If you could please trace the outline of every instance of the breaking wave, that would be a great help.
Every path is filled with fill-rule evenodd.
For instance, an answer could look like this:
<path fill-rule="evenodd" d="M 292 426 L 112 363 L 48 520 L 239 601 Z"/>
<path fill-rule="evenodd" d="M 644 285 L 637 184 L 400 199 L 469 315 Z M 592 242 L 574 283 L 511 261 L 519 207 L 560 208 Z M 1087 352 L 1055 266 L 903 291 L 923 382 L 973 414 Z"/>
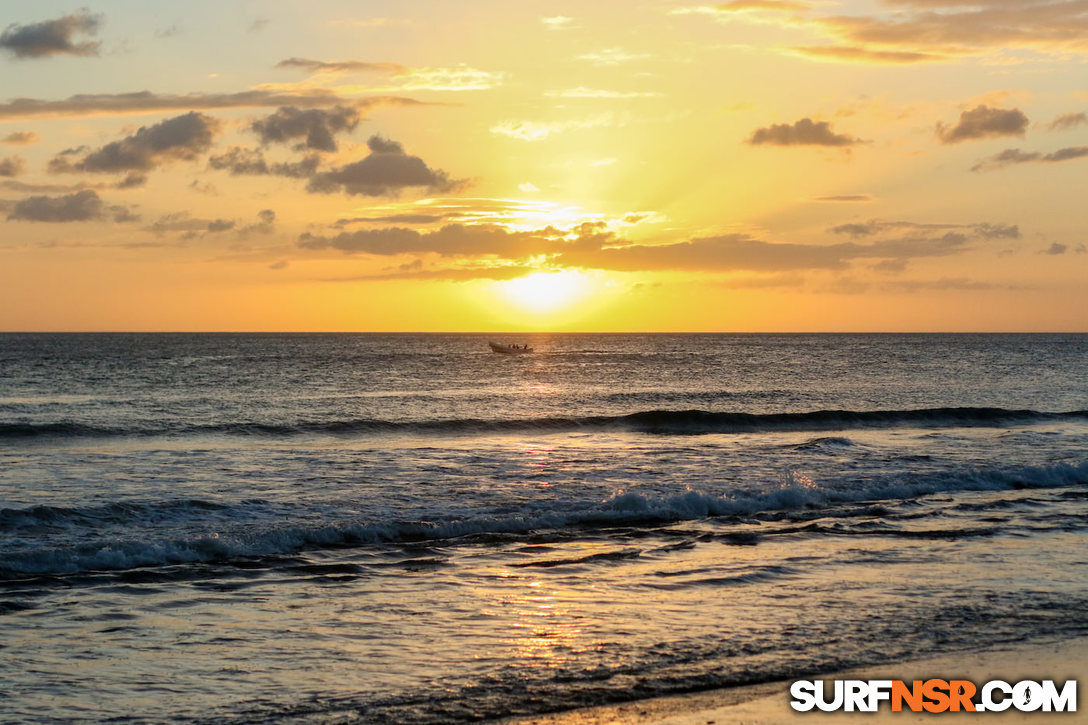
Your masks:
<path fill-rule="evenodd" d="M 555 502 L 552 510 L 496 515 L 485 512 L 445 521 L 386 521 L 332 520 L 325 522 L 278 522 L 264 518 L 255 521 L 247 503 L 236 504 L 236 526 L 224 525 L 221 533 L 191 534 L 179 538 L 144 536 L 139 539 L 102 535 L 92 526 L 79 544 L 27 547 L 6 552 L 0 563 L 0 580 L 195 563 L 226 563 L 239 560 L 292 554 L 305 550 L 419 542 L 444 542 L 530 536 L 543 530 L 580 529 L 655 525 L 716 517 L 749 516 L 802 509 L 816 511 L 839 504 L 867 501 L 907 500 L 936 493 L 962 491 L 993 491 L 1088 484 L 1088 463 L 992 469 L 968 469 L 923 475 L 901 474 L 864 482 L 818 484 L 802 474 L 792 473 L 778 485 L 714 495 L 691 489 L 673 495 L 656 497 L 630 491 L 617 493 L 602 502 Z M 123 524 L 126 517 L 145 523 L 151 509 L 165 517 L 172 510 L 179 516 L 190 516 L 199 511 L 213 512 L 219 524 L 228 524 L 232 508 L 198 500 L 181 500 L 159 507 L 115 505 L 94 510 L 40 507 L 0 510 L 0 522 L 7 526 L 46 523 L 51 526 L 81 526 L 106 515 L 113 525 Z M 573 562 L 559 561 L 533 565 L 565 565 Z"/>

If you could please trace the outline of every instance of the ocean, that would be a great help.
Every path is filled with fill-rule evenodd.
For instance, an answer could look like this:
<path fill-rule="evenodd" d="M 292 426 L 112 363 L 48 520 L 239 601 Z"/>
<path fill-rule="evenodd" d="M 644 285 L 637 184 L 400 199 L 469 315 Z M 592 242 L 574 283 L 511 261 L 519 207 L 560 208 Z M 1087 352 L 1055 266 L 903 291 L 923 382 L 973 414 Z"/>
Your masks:
<path fill-rule="evenodd" d="M 0 338 L 0 720 L 7 722 L 463 722 L 767 681 L 1021 641 L 1088 634 L 1088 335 L 1000 334 L 655 335 L 587 334 L 2 334 Z M 491 354 L 487 341 L 533 344 L 532 355 Z"/>

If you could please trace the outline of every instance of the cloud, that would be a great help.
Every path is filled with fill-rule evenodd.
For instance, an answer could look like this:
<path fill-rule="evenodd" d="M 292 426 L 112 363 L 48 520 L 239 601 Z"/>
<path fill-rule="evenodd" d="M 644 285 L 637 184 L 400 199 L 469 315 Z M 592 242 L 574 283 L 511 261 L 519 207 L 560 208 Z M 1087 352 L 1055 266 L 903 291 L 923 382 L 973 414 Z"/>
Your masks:
<path fill-rule="evenodd" d="M 804 278 L 800 275 L 793 273 L 765 275 L 760 276 L 729 279 L 720 283 L 724 286 L 733 289 L 761 289 L 787 287 L 801 287 L 804 283 Z"/>
<path fill-rule="evenodd" d="M 393 76 L 391 80 L 396 83 L 387 90 L 404 90 L 457 91 L 485 90 L 500 84 L 507 74 L 503 72 L 492 72 L 476 69 L 463 64 L 450 68 L 418 68 L 408 69 Z"/>
<path fill-rule="evenodd" d="M 12 145 L 26 145 L 35 143 L 41 139 L 36 132 L 11 132 L 0 139 L 0 143 Z"/>
<path fill-rule="evenodd" d="M 137 172 L 130 172 L 120 181 L 115 184 L 115 188 L 120 189 L 140 188 L 146 184 L 148 177 L 144 174 Z"/>
<path fill-rule="evenodd" d="M 850 242 L 826 245 L 763 241 L 744 234 L 731 234 L 662 245 L 590 246 L 576 244 L 571 251 L 565 251 L 554 260 L 562 264 L 622 271 L 674 270 L 696 272 L 752 271 L 757 272 L 784 272 L 806 270 L 845 270 L 856 260 L 908 259 L 952 255 L 967 250 L 972 237 L 967 234 L 950 232 L 937 236 L 888 239 L 865 244 Z"/>
<path fill-rule="evenodd" d="M 240 238 L 245 238 L 254 233 L 261 234 L 270 234 L 275 231 L 276 214 L 274 210 L 270 209 L 263 209 L 257 213 L 258 221 L 237 229 L 237 233 Z"/>
<path fill-rule="evenodd" d="M 793 124 L 774 124 L 768 127 L 756 129 L 748 140 L 748 144 L 759 145 L 791 146 L 800 145 L 814 145 L 838 147 L 852 146 L 863 142 L 861 139 L 834 133 L 827 121 L 815 122 L 808 118 L 803 118 Z"/>
<path fill-rule="evenodd" d="M 838 269 L 847 267 L 840 248 L 786 243 L 769 243 L 741 234 L 732 234 L 661 245 L 632 245 L 611 247 L 583 245 L 560 256 L 561 264 L 621 271 L 677 270 L 702 272 L 723 271 L 774 271 L 804 269 Z"/>
<path fill-rule="evenodd" d="M 848 9 L 855 14 L 828 14 L 830 8 L 846 7 L 829 3 L 799 3 L 764 0 L 741 0 L 711 7 L 703 6 L 674 9 L 671 14 L 698 14 L 711 16 L 719 22 L 731 22 L 740 17 L 749 22 L 778 25 L 791 31 L 804 30 L 833 39 L 833 45 L 792 48 L 785 52 L 811 57 L 816 60 L 875 64 L 953 61 L 972 56 L 994 56 L 1009 62 L 1018 62 L 1015 51 L 1025 50 L 1060 58 L 1070 53 L 1088 53 L 1088 13 L 1082 0 L 888 0 L 865 12 L 873 3 L 851 4 Z"/>
<path fill-rule="evenodd" d="M 188 212 L 176 212 L 161 216 L 152 224 L 144 229 L 159 235 L 174 232 L 187 232 L 186 238 L 191 238 L 201 233 L 226 231 L 234 227 L 235 221 L 221 219 L 211 220 L 192 217 Z"/>
<path fill-rule="evenodd" d="M 49 164 L 50 172 L 90 172 L 113 173 L 128 171 L 148 171 L 163 163 L 175 160 L 193 160 L 209 148 L 220 127 L 218 119 L 194 111 L 153 125 L 139 128 L 135 134 L 90 152 L 74 163 L 63 153 L 55 157 Z"/>
<path fill-rule="evenodd" d="M 374 135 L 368 141 L 369 155 L 363 159 L 313 176 L 307 187 L 308 191 L 316 193 L 332 193 L 341 191 L 350 195 L 377 196 L 394 195 L 407 188 L 420 187 L 439 192 L 452 190 L 464 184 L 450 179 L 445 171 L 431 169 L 421 158 L 407 154 L 399 143 Z"/>
<path fill-rule="evenodd" d="M 432 105 L 421 101 L 397 96 L 373 96 L 357 99 L 344 97 L 331 89 L 310 89 L 290 92 L 280 92 L 265 90 L 253 90 L 222 94 L 199 94 L 163 95 L 146 91 L 117 94 L 78 94 L 59 101 L 19 98 L 0 104 L 0 118 L 5 120 L 23 118 L 65 116 L 69 117 L 140 114 L 179 111 L 291 106 L 303 108 L 327 107 L 338 103 L 348 105 L 361 111 L 383 105 Z"/>
<path fill-rule="evenodd" d="M 717 5 L 712 9 L 717 12 L 726 13 L 744 12 L 754 10 L 777 11 L 799 11 L 811 8 L 811 4 L 800 2 L 795 2 L 788 0 L 733 0 Z"/>
<path fill-rule="evenodd" d="M 1026 152 L 1019 149 L 1007 149 L 994 156 L 984 159 L 970 168 L 973 172 L 1002 168 L 1010 165 L 1030 162 L 1047 163 L 1054 163 L 1088 157 L 1088 146 L 1078 146 L 1076 147 L 1066 147 L 1050 153 L 1032 152 Z"/>
<path fill-rule="evenodd" d="M 540 20 L 543 25 L 550 30 L 560 30 L 570 28 L 574 22 L 574 18 L 560 15 L 561 16 L 543 17 Z"/>
<path fill-rule="evenodd" d="M 195 191 L 195 192 L 211 196 L 218 196 L 219 194 L 217 187 L 210 183 L 202 182 L 194 179 L 189 185 L 189 188 Z"/>
<path fill-rule="evenodd" d="M 1041 253 L 1049 255 L 1063 255 L 1068 251 L 1069 247 L 1065 244 L 1055 242 L 1048 248 Z"/>
<path fill-rule="evenodd" d="M 957 232 L 987 239 L 1004 238 L 1020 238 L 1021 234 L 1017 225 L 998 224 L 986 222 L 973 224 L 923 223 L 904 221 L 870 220 L 862 223 L 848 223 L 835 226 L 829 230 L 833 233 L 859 237 L 900 232 L 905 231 L 915 235 L 930 236 L 942 233 Z"/>
<path fill-rule="evenodd" d="M 936 124 L 936 134 L 943 144 L 953 144 L 961 141 L 1006 136 L 1023 136 L 1030 120 L 1018 109 L 1007 109 L 991 108 L 985 105 L 980 105 L 972 109 L 961 113 L 958 123 L 954 126 L 950 127 L 941 122 Z"/>
<path fill-rule="evenodd" d="M 729 234 L 656 245 L 633 244 L 617 236 L 604 221 L 594 221 L 565 231 L 550 227 L 520 232 L 497 224 L 449 224 L 435 231 L 422 231 L 401 227 L 359 230 L 328 236 L 302 234 L 298 243 L 301 248 L 311 250 L 335 250 L 348 254 L 394 255 L 401 254 L 435 254 L 448 257 L 489 255 L 510 260 L 545 256 L 551 265 L 632 272 L 666 270 L 707 273 L 754 272 L 765 274 L 796 273 L 805 270 L 844 271 L 860 260 L 901 262 L 897 265 L 901 270 L 906 260 L 953 255 L 970 250 L 972 241 L 1019 236 L 1016 226 L 982 223 L 970 225 L 926 225 L 907 222 L 873 223 L 894 235 L 865 243 L 852 241 L 829 244 L 813 244 L 765 241 L 746 234 Z M 911 229 L 910 234 L 894 236 L 895 230 Z"/>
<path fill-rule="evenodd" d="M 385 281 L 404 279 L 447 281 L 464 281 L 478 279 L 486 279 L 498 281 L 511 280 L 540 270 L 535 266 L 523 264 L 470 265 L 451 267 L 424 268 L 420 259 L 412 263 L 400 265 L 395 269 L 374 274 L 322 279 L 323 282 L 340 282 Z"/>
<path fill-rule="evenodd" d="M 299 68 L 313 73 L 312 77 L 304 81 L 293 83 L 270 83 L 257 86 L 259 90 L 281 92 L 321 89 L 329 91 L 373 92 L 397 92 L 409 90 L 444 91 L 467 91 L 488 89 L 500 84 L 508 74 L 504 72 L 493 72 L 481 70 L 462 64 L 451 67 L 426 67 L 414 68 L 394 63 L 373 63 L 358 61 L 321 61 L 302 58 L 291 58 L 279 63 L 277 67 Z M 391 74 L 388 83 L 382 86 L 332 86 L 332 79 L 340 75 L 359 72 L 380 72 Z"/>
<path fill-rule="evenodd" d="M 603 66 L 615 66 L 637 60 L 647 59 L 653 56 L 643 53 L 630 53 L 619 47 L 613 47 L 604 49 L 598 52 L 585 54 L 578 56 L 578 59 L 587 60 L 596 65 Z"/>
<path fill-rule="evenodd" d="M 312 250 L 337 250 L 346 254 L 362 253 L 383 256 L 432 253 L 444 256 L 468 256 L 493 255 L 508 258 L 528 257 L 547 251 L 557 251 L 556 230 L 522 232 L 512 231 L 502 226 L 490 224 L 476 225 L 450 224 L 429 232 L 400 227 L 343 232 L 331 237 L 317 236 L 307 233 L 300 236 L 298 244 L 302 248 Z"/>
<path fill-rule="evenodd" d="M 169 26 L 155 31 L 154 34 L 156 38 L 168 38 L 177 36 L 182 34 L 183 31 L 181 25 L 174 23 Z"/>
<path fill-rule="evenodd" d="M 890 282 L 885 286 L 895 290 L 911 293 L 921 291 L 942 291 L 947 290 L 970 291 L 977 291 L 997 289 L 1009 289 L 1008 285 L 999 285 L 987 282 L 973 281 L 963 277 L 951 278 L 945 277 L 935 280 L 905 280 Z"/>
<path fill-rule="evenodd" d="M 502 121 L 489 129 L 491 133 L 508 136 L 522 141 L 540 141 L 551 135 L 575 129 L 581 129 L 613 125 L 615 121 L 613 116 L 606 114 L 590 118 L 560 121 Z"/>
<path fill-rule="evenodd" d="M 818 28 L 837 36 L 846 44 L 959 56 L 1006 50 L 1010 48 L 1029 48 L 1042 53 L 1058 55 L 1067 52 L 1085 52 L 1088 48 L 1088 15 L 1081 0 L 973 0 L 888 0 L 897 12 L 876 16 L 829 16 L 812 21 Z"/>
<path fill-rule="evenodd" d="M 879 50 L 855 46 L 841 46 L 795 46 L 789 49 L 793 53 L 818 60 L 849 63 L 888 64 L 907 64 L 946 61 L 948 56 L 926 52 L 910 51 Z"/>
<path fill-rule="evenodd" d="M 545 95 L 551 97 L 574 98 L 628 99 L 658 97 L 664 95 L 656 92 L 632 92 L 614 91 L 581 87 L 566 89 L 568 90 L 546 92 Z"/>
<path fill-rule="evenodd" d="M 886 274 L 898 274 L 904 272 L 909 265 L 909 260 L 905 259 L 886 259 L 871 265 L 871 269 L 878 272 Z"/>
<path fill-rule="evenodd" d="M 1061 115 L 1054 119 L 1048 126 L 1049 130 L 1068 130 L 1083 124 L 1088 124 L 1088 114 L 1082 112 L 1078 113 L 1070 112 Z"/>
<path fill-rule="evenodd" d="M 15 203 L 6 219 L 39 222 L 52 222 L 56 223 L 100 220 L 109 217 L 118 222 L 134 221 L 139 218 L 123 206 L 106 205 L 94 190 L 85 190 L 58 197 L 40 196 L 32 196 Z"/>
<path fill-rule="evenodd" d="M 16 156 L 13 156 L 0 159 L 0 177 L 14 177 L 22 173 L 26 167 L 25 161 L 20 157 Z"/>
<path fill-rule="evenodd" d="M 370 217 L 339 218 L 333 226 L 342 227 L 355 223 L 413 224 L 430 224 L 461 215 L 456 213 L 438 214 L 416 214 L 406 213 L 404 214 L 393 214 Z"/>
<path fill-rule="evenodd" d="M 854 195 L 835 195 L 818 197 L 813 200 L 819 202 L 854 203 L 865 203 L 873 201 L 873 197 L 865 194 L 856 194 Z"/>
<path fill-rule="evenodd" d="M 233 147 L 225 153 L 209 158 L 209 167 L 216 170 L 227 170 L 232 175 L 268 175 L 292 178 L 309 178 L 315 174 L 320 164 L 320 157 L 314 153 L 296 162 L 283 162 L 269 163 L 260 151 L 238 147 Z"/>
<path fill-rule="evenodd" d="M 363 72 L 377 72 L 388 73 L 403 72 L 409 69 L 405 66 L 397 63 L 385 62 L 366 62 L 353 60 L 343 61 L 322 61 L 296 57 L 292 57 L 279 62 L 275 67 L 280 68 L 298 68 L 313 73 L 340 73 Z"/>
<path fill-rule="evenodd" d="M 23 25 L 10 24 L 0 36 L 0 47 L 14 54 L 15 58 L 39 58 L 65 54 L 81 56 L 97 55 L 101 43 L 92 41 L 74 42 L 73 35 L 96 35 L 102 16 L 90 14 L 85 10 L 52 20 Z"/>
<path fill-rule="evenodd" d="M 236 222 L 232 220 L 217 219 L 207 224 L 207 231 L 210 233 L 216 233 L 226 231 L 232 229 L 236 226 Z"/>
<path fill-rule="evenodd" d="M 242 239 L 253 233 L 269 234 L 274 230 L 276 215 L 272 209 L 263 209 L 257 215 L 258 221 L 241 227 L 236 219 L 205 219 L 193 217 L 189 212 L 177 212 L 164 215 L 144 229 L 158 235 L 181 232 L 180 238 L 186 240 L 200 238 L 213 234 L 220 234 L 233 230 Z"/>
<path fill-rule="evenodd" d="M 114 185 L 108 184 L 89 184 L 85 183 L 71 184 L 49 184 L 27 183 L 10 179 L 0 180 L 0 188 L 3 188 L 21 192 L 42 193 L 61 193 L 79 191 L 87 189 L 101 189 L 110 188 Z"/>
<path fill-rule="evenodd" d="M 362 28 L 369 28 L 386 27 L 406 25 L 412 25 L 412 20 L 408 18 L 375 17 L 364 19 L 346 19 L 330 21 L 330 24 L 339 25 L 347 25 Z"/>
<path fill-rule="evenodd" d="M 305 149 L 333 152 L 338 149 L 335 137 L 337 133 L 354 131 L 360 120 L 359 112 L 353 108 L 337 105 L 330 109 L 311 109 L 303 110 L 296 107 L 280 107 L 275 113 L 253 122 L 250 128 L 257 133 L 262 144 L 285 143 L 295 139 L 305 139 L 295 147 L 297 151 Z"/>

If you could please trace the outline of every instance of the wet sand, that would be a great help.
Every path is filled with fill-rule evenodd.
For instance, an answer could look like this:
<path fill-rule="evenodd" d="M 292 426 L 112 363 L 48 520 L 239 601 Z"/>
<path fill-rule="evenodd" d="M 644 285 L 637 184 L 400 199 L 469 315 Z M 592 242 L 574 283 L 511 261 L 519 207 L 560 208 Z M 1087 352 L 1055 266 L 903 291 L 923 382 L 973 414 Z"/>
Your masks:
<path fill-rule="evenodd" d="M 892 712 L 886 702 L 877 713 L 852 713 L 796 712 L 790 706 L 789 681 L 664 697 L 526 718 L 510 718 L 500 721 L 505 725 L 647 725 L 773 725 L 798 722 L 819 723 L 933 723 L 934 713 Z M 1088 679 L 1088 636 L 1071 640 L 1000 646 L 990 650 L 948 655 L 902 663 L 862 668 L 824 675 L 818 679 L 966 679 L 978 684 L 995 679 L 1010 681 L 1051 679 L 1059 683 L 1078 678 L 1078 713 L 1022 713 L 1013 709 L 1000 713 L 941 713 L 957 721 L 1012 723 L 1063 723 L 1088 722 L 1088 706 L 1083 703 L 1085 683 Z"/>

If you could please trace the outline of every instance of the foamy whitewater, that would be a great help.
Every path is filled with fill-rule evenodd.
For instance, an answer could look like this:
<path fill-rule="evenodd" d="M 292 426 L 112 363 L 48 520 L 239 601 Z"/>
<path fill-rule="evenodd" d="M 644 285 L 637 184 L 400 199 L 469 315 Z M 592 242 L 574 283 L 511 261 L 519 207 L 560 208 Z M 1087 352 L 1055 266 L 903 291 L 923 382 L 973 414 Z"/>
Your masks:
<path fill-rule="evenodd" d="M 1088 631 L 1088 335 L 44 335 L 0 334 L 0 721 L 459 722 L 796 677 L 847 667 Z M 532 355 L 493 355 L 487 340 L 534 345 Z"/>

